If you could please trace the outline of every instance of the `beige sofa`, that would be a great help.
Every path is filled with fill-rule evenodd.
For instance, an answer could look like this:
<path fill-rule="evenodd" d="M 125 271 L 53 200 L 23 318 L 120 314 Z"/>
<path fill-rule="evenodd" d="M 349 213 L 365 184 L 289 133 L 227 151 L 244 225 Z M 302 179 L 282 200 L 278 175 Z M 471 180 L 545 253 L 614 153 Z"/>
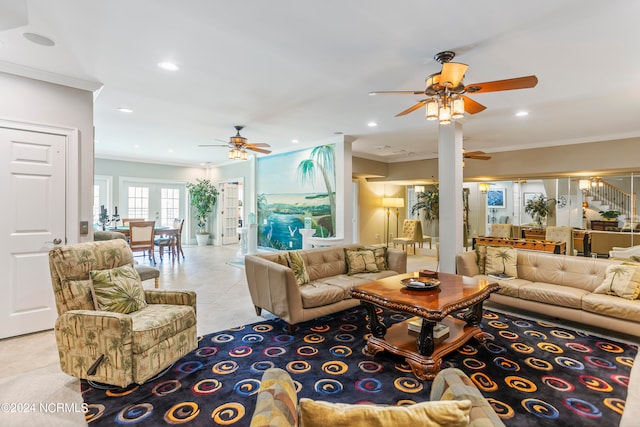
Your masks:
<path fill-rule="evenodd" d="M 604 280 L 607 266 L 614 263 L 621 264 L 622 260 L 597 259 L 544 253 L 535 251 L 519 251 L 517 253 L 517 278 L 509 280 L 500 280 L 480 274 L 475 251 L 458 253 L 456 262 L 458 274 L 486 279 L 498 282 L 501 288 L 498 292 L 492 294 L 489 301 L 512 307 L 615 331 L 640 337 L 640 299 L 632 300 L 610 295 L 592 293 Z"/>
<path fill-rule="evenodd" d="M 345 248 L 353 250 L 364 247 L 361 245 L 347 245 L 295 251 L 303 259 L 308 275 L 308 283 L 299 285 L 293 270 L 283 259 L 284 252 L 274 252 L 245 255 L 245 272 L 252 301 L 259 316 L 264 309 L 286 321 L 289 325 L 290 332 L 294 333 L 296 324 L 359 305 L 359 300 L 351 298 L 349 291 L 351 287 L 374 280 L 406 272 L 407 264 L 407 253 L 398 249 L 387 248 L 387 269 L 377 272 L 369 272 L 347 275 L 348 268 L 345 258 Z"/>

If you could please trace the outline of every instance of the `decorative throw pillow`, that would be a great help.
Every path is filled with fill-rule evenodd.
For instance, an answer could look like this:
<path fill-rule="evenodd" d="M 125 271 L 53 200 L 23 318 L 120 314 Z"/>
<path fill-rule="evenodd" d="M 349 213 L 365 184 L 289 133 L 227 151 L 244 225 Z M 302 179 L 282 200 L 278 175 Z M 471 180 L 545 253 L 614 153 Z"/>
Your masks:
<path fill-rule="evenodd" d="M 637 299 L 640 294 L 640 268 L 634 265 L 626 264 L 612 264 L 607 267 L 605 277 L 601 285 L 596 288 L 594 293 L 613 295 L 632 300 Z"/>
<path fill-rule="evenodd" d="M 476 244 L 475 248 L 476 256 L 476 262 L 478 266 L 479 270 L 479 274 L 480 274 L 484 275 L 486 270 L 486 251 L 487 245 Z"/>
<path fill-rule="evenodd" d="M 378 272 L 380 271 L 376 262 L 376 258 L 372 249 L 361 249 L 356 250 L 344 249 L 345 253 L 345 258 L 347 266 L 347 274 L 350 275 L 367 272 Z"/>
<path fill-rule="evenodd" d="M 469 422 L 469 414 L 472 404 L 470 400 L 428 401 L 411 405 L 395 406 L 388 406 L 364 404 L 351 404 L 316 401 L 306 398 L 300 398 L 300 411 L 302 424 L 306 427 L 349 426 L 384 427 L 382 426 L 404 427 L 427 426 L 444 426 L 448 427 L 467 426 Z"/>
<path fill-rule="evenodd" d="M 126 265 L 106 270 L 93 270 L 89 272 L 92 280 L 91 289 L 95 306 L 97 310 L 111 311 L 125 314 L 137 311 L 147 306 L 144 292 L 139 274 L 132 265 Z"/>
<path fill-rule="evenodd" d="M 388 265 L 387 256 L 387 247 L 382 247 L 380 248 L 360 248 L 357 250 L 372 250 L 375 258 L 375 262 L 377 266 L 379 271 L 387 270 L 389 269 Z"/>
<path fill-rule="evenodd" d="M 504 274 L 516 278 L 517 276 L 517 250 L 508 246 L 490 246 L 486 248 L 486 257 L 485 274 Z"/>
<path fill-rule="evenodd" d="M 288 251 L 289 262 L 289 266 L 293 271 L 296 278 L 297 284 L 300 286 L 309 283 L 310 280 L 306 266 L 302 257 L 298 251 Z"/>

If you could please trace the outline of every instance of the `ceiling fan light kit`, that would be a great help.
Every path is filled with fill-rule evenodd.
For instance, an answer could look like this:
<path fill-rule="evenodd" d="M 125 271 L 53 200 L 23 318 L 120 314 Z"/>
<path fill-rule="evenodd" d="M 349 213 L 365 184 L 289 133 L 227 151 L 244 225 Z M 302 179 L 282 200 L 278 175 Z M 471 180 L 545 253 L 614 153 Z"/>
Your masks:
<path fill-rule="evenodd" d="M 486 107 L 467 97 L 464 93 L 477 93 L 529 88 L 536 86 L 537 80 L 536 76 L 531 76 L 473 84 L 465 86 L 463 81 L 468 65 L 460 63 L 450 62 L 456 55 L 451 51 L 445 51 L 435 54 L 434 59 L 442 65 L 441 71 L 430 75 L 425 80 L 426 88 L 422 91 L 381 91 L 371 92 L 370 95 L 385 94 L 403 94 L 424 95 L 428 96 L 409 108 L 397 114 L 396 117 L 405 115 L 422 107 L 426 107 L 425 113 L 427 120 L 438 120 L 441 125 L 449 124 L 453 120 L 463 118 L 466 113 L 473 114 L 483 111 Z"/>
<path fill-rule="evenodd" d="M 231 137 L 229 143 L 224 145 L 201 144 L 200 147 L 225 147 L 229 148 L 228 158 L 231 160 L 248 160 L 248 150 L 268 154 L 272 152 L 269 150 L 257 147 L 270 147 L 270 145 L 265 143 L 257 143 L 253 144 L 247 143 L 247 139 L 240 135 L 240 131 L 245 127 L 240 125 L 236 125 L 235 128 L 237 132 L 236 135 Z"/>

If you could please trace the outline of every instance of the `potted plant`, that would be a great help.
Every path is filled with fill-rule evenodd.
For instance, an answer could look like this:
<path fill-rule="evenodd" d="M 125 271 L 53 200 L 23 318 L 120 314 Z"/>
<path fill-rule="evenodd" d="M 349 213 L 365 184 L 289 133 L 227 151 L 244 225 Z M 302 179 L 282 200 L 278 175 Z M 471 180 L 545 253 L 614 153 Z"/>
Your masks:
<path fill-rule="evenodd" d="M 197 224 L 196 239 L 199 245 L 205 245 L 208 243 L 209 235 L 207 228 L 207 221 L 214 208 L 219 193 L 213 184 L 207 179 L 197 179 L 196 182 L 187 183 L 186 186 L 190 194 L 190 204 L 195 209 L 195 213 Z"/>
<path fill-rule="evenodd" d="M 535 224 L 540 227 L 542 226 L 542 220 L 547 217 L 551 211 L 551 207 L 556 203 L 556 200 L 552 198 L 548 198 L 542 195 L 541 195 L 528 200 L 525 206 L 525 213 L 531 215 Z"/>
<path fill-rule="evenodd" d="M 599 213 L 604 219 L 608 221 L 612 221 L 616 220 L 619 215 L 620 217 L 621 212 L 616 210 L 607 210 L 605 211 L 599 211 Z"/>
<path fill-rule="evenodd" d="M 439 217 L 439 189 L 437 185 L 434 191 L 417 192 L 417 203 L 412 206 L 412 215 L 422 210 L 426 224 L 434 221 L 438 221 Z"/>

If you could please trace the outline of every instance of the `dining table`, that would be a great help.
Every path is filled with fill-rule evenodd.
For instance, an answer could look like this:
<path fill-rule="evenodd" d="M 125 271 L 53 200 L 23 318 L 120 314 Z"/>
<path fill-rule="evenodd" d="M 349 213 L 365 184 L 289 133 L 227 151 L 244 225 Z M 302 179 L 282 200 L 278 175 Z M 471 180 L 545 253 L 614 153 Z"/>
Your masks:
<path fill-rule="evenodd" d="M 170 254 L 175 260 L 175 256 L 182 257 L 184 260 L 184 254 L 181 243 L 180 229 L 166 226 L 156 226 L 154 229 L 154 235 L 159 236 L 168 236 L 172 238 L 175 243 L 174 245 L 171 245 L 171 250 Z M 111 231 L 115 231 L 119 232 L 123 234 L 128 238 L 130 234 L 129 226 L 118 226 L 107 228 Z"/>

